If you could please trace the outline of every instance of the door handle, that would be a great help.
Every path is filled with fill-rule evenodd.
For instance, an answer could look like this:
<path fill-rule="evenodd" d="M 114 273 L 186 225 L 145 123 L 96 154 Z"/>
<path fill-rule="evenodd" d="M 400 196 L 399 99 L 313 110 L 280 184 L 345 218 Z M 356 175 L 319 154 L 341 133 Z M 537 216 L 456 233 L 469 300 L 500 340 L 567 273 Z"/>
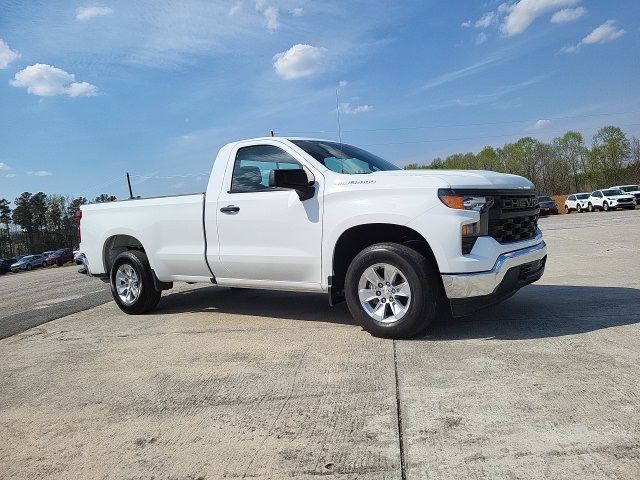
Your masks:
<path fill-rule="evenodd" d="M 219 210 L 223 213 L 228 214 L 235 214 L 239 212 L 240 211 L 240 207 L 229 205 L 229 206 L 223 207 Z"/>

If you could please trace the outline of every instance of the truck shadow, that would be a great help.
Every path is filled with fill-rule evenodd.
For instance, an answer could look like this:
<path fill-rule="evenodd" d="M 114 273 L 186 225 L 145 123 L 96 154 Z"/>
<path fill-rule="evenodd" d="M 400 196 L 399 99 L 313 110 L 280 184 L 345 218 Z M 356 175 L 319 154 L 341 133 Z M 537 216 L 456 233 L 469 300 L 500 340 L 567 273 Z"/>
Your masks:
<path fill-rule="evenodd" d="M 477 312 L 467 317 L 452 319 L 441 319 L 433 324 L 425 335 L 413 340 L 424 341 L 483 339 L 521 340 L 572 335 L 613 327 L 640 323 L 640 290 L 630 288 L 551 285 L 531 285 L 523 289 L 510 299 L 500 304 Z M 355 325 L 344 302 L 334 307 L 329 307 L 325 295 L 211 287 L 204 287 L 163 296 L 161 303 L 154 314 L 174 314 L 182 312 L 211 312 L 313 322 L 323 322 L 346 325 Z"/>
<path fill-rule="evenodd" d="M 551 285 L 531 285 L 524 288 L 511 298 L 500 304 L 474 313 L 466 317 L 449 320 L 445 322 L 437 322 L 420 340 L 435 341 L 444 340 L 487 339 L 521 340 L 572 335 L 614 327 L 640 323 L 640 290 L 631 288 Z"/>

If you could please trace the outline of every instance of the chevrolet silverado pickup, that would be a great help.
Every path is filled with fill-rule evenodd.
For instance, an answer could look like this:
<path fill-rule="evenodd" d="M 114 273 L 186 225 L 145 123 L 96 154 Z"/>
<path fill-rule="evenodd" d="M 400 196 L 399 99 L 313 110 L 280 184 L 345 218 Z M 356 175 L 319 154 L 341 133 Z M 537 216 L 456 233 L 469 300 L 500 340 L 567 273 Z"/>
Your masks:
<path fill-rule="evenodd" d="M 213 283 L 219 286 L 326 293 L 332 305 L 344 300 L 356 321 L 371 334 L 388 338 L 409 338 L 421 332 L 440 314 L 459 316 L 510 297 L 522 287 L 541 278 L 545 267 L 546 247 L 537 224 L 539 209 L 533 184 L 523 177 L 486 171 L 404 170 L 362 149 L 342 143 L 311 139 L 271 137 L 232 142 L 219 149 L 205 193 L 129 200 L 81 206 L 80 215 L 81 248 L 87 273 L 109 282 L 116 304 L 129 315 L 150 312 L 159 302 L 162 290 L 170 289 L 176 281 Z"/>

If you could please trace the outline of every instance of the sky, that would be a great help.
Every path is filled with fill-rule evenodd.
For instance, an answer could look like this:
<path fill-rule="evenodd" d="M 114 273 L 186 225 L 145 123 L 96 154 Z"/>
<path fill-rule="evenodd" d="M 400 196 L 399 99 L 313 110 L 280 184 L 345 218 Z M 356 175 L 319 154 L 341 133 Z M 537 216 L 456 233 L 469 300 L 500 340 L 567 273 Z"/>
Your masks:
<path fill-rule="evenodd" d="M 526 135 L 547 141 L 571 129 L 582 132 L 588 144 L 597 129 L 608 124 L 618 125 L 629 135 L 640 136 L 640 4 L 637 0 L 401 1 L 222 0 L 216 1 L 40 1 L 0 0 L 0 198 L 14 199 L 23 191 L 94 197 L 103 192 L 126 198 L 125 172 L 132 173 L 134 194 L 146 196 L 204 191 L 217 150 L 226 143 L 240 139 L 275 134 L 338 139 L 337 109 L 340 113 L 342 141 L 365 148 L 401 166 L 411 162 L 426 163 L 455 152 L 478 151 L 486 145 L 500 146 Z"/>

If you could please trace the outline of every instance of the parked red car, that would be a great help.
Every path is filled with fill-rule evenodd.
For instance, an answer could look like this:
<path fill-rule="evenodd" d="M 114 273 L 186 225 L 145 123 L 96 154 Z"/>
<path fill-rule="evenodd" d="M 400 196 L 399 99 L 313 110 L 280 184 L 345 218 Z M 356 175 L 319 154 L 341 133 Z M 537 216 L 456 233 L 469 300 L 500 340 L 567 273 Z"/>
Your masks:
<path fill-rule="evenodd" d="M 45 258 L 45 266 L 54 265 L 62 266 L 66 263 L 74 261 L 74 257 L 73 252 L 68 248 L 60 249 L 54 252 Z"/>

